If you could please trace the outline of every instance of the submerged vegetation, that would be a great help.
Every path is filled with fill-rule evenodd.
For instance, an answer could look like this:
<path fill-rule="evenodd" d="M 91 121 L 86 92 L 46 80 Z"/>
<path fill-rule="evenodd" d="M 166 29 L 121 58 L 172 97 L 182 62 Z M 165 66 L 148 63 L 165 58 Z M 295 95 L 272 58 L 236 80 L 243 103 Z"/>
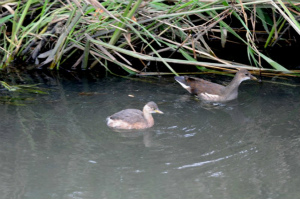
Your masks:
<path fill-rule="evenodd" d="M 151 75 L 160 74 L 173 74 L 177 75 L 178 71 L 172 66 L 173 63 L 180 64 L 184 67 L 190 65 L 200 71 L 205 71 L 213 69 L 227 69 L 243 67 L 253 70 L 266 71 L 274 71 L 289 75 L 299 75 L 300 71 L 282 65 L 274 60 L 264 53 L 265 48 L 290 44 L 291 38 L 300 38 L 300 1 L 286 0 L 213 0 L 209 1 L 193 0 L 156 0 L 150 1 L 134 0 L 108 0 L 104 1 L 88 0 L 53 1 L 45 0 L 6 0 L 0 2 L 0 68 L 8 70 L 16 60 L 33 64 L 35 68 L 58 69 L 62 67 L 70 69 L 91 69 L 97 66 L 104 67 L 107 72 L 116 73 L 116 68 L 125 70 L 129 74 Z M 211 40 L 217 40 L 221 48 L 231 43 L 244 46 L 248 59 L 247 64 L 219 58 L 211 46 Z M 146 70 L 150 61 L 155 62 L 160 62 L 170 71 L 163 73 Z"/>

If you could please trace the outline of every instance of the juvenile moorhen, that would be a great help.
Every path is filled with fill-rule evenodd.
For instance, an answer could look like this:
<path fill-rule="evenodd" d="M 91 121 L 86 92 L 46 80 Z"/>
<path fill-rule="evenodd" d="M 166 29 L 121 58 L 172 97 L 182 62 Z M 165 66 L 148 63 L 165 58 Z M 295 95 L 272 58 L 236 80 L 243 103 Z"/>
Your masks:
<path fill-rule="evenodd" d="M 201 100 L 213 102 L 225 102 L 231 100 L 236 99 L 238 95 L 238 88 L 241 83 L 245 80 L 250 80 L 248 79 L 257 80 L 257 78 L 251 75 L 249 71 L 245 69 L 240 69 L 236 74 L 231 82 L 226 87 L 222 85 L 214 83 L 198 78 L 194 77 L 182 76 L 176 76 L 175 79 L 181 86 L 187 90 L 192 94 L 197 95 Z"/>

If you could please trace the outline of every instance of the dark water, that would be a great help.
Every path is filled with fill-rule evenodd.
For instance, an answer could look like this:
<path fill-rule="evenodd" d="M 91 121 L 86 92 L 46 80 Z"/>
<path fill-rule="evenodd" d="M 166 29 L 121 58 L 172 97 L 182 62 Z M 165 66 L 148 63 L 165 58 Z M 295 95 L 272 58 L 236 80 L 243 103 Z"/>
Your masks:
<path fill-rule="evenodd" d="M 245 199 L 294 199 L 300 197 L 300 87 L 288 80 L 279 80 L 261 83 L 246 81 L 241 86 L 238 100 L 224 104 L 204 104 L 192 97 L 175 82 L 172 77 L 159 79 L 155 78 L 139 78 L 132 80 L 113 77 L 114 78 L 100 78 L 94 82 L 51 79 L 40 85 L 41 88 L 49 88 L 49 95 L 39 95 L 1 90 L 0 118 L 0 194 L 2 199 L 44 199 L 48 198 L 77 199 L 146 199 L 150 198 L 179 199 L 183 198 L 196 199 Z M 106 126 L 105 117 L 125 108 L 142 108 L 147 101 L 155 101 L 165 115 L 154 115 L 155 125 L 150 129 L 132 132 L 115 132 Z M 283 82 L 289 84 L 277 84 Z"/>

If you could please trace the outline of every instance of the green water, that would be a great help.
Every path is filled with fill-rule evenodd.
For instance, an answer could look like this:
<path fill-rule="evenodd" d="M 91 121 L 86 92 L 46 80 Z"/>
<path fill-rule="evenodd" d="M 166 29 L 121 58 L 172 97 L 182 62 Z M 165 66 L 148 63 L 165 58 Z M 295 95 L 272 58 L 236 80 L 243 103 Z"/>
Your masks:
<path fill-rule="evenodd" d="M 172 77 L 131 80 L 112 77 L 114 78 L 100 78 L 96 81 L 48 79 L 42 81 L 41 88 L 47 89 L 48 95 L 9 92 L 1 90 L 2 101 L 0 109 L 0 194 L 2 199 L 33 199 L 58 198 L 67 199 L 72 198 L 81 199 L 160 199 L 179 199 L 183 198 L 196 199 L 240 199 L 244 198 L 263 199 L 292 199 L 299 198 L 300 174 L 300 88 L 266 81 L 261 84 L 252 81 L 242 82 L 238 100 L 224 104 L 208 104 L 202 103 L 191 96 L 174 81 Z M 164 115 L 154 114 L 155 124 L 151 129 L 130 132 L 116 132 L 106 126 L 105 117 L 125 108 L 142 108 L 147 101 L 155 101 Z"/>

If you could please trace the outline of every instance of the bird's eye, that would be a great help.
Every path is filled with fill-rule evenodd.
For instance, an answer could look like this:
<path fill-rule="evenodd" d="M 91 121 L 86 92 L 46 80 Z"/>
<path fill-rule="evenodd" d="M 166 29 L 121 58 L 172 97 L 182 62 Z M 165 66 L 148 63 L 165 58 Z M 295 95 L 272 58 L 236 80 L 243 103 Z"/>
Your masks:
<path fill-rule="evenodd" d="M 247 73 L 244 75 L 249 76 L 249 74 Z"/>

